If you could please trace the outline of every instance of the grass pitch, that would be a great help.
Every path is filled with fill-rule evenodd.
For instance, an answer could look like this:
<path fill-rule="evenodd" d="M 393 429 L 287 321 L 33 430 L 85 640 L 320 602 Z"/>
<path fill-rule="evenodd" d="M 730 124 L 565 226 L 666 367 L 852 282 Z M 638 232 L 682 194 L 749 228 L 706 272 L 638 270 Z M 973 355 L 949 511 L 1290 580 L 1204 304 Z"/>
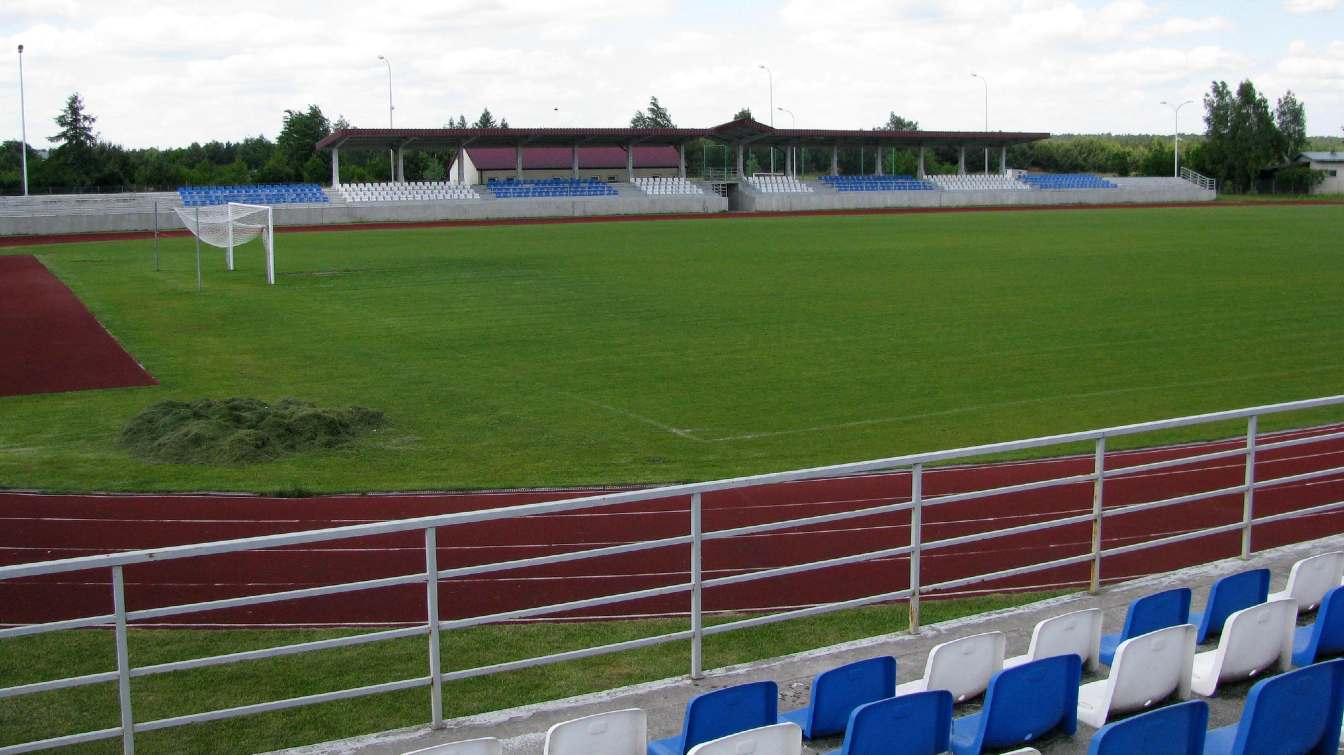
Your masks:
<path fill-rule="evenodd" d="M 204 292 L 196 293 L 191 239 L 164 240 L 161 272 L 154 272 L 151 241 L 109 242 L 9 250 L 36 253 L 159 380 L 157 387 L 0 398 L 0 486 L 57 490 L 405 490 L 678 481 L 856 460 L 1339 393 L 1343 384 L 1344 206 L 1268 206 L 636 222 L 279 234 L 279 286 L 267 287 L 256 244 L 239 253 L 239 271 L 226 273 L 219 250 L 205 251 Z M 231 468 L 132 460 L 116 443 L 120 427 L 152 402 L 237 395 L 366 406 L 386 412 L 387 426 L 346 448 Z"/>

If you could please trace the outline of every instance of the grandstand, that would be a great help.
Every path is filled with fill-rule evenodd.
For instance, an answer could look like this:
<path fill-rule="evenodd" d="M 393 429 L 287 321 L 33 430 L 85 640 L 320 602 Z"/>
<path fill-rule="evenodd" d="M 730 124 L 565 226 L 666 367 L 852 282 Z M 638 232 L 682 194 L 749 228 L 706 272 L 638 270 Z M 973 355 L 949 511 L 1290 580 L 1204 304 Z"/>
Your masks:
<path fill-rule="evenodd" d="M 277 205 L 282 204 L 322 204 L 330 201 L 319 185 L 314 183 L 295 184 L 271 184 L 204 186 L 185 186 L 178 189 L 183 207 L 210 206 L 235 203 Z"/>
<path fill-rule="evenodd" d="M 1078 189 L 1088 190 L 1093 189 L 1117 189 L 1117 185 L 1091 174 L 1064 174 L 1024 173 L 1019 176 L 1021 181 L 1033 189 L 1054 191 Z"/>
<path fill-rule="evenodd" d="M 1011 176 L 1001 175 L 933 175 L 926 178 L 938 188 L 944 191 L 1005 191 L 1028 190 L 1033 187 Z"/>
<path fill-rule="evenodd" d="M 479 200 L 481 197 L 473 187 L 445 181 L 425 181 L 421 182 L 392 182 L 343 184 L 336 190 L 340 197 L 347 202 L 418 202 L 448 200 Z"/>
<path fill-rule="evenodd" d="M 760 175 L 749 177 L 746 180 L 749 184 L 763 193 L 811 193 L 814 188 L 792 176 Z"/>
<path fill-rule="evenodd" d="M 634 186 L 649 195 L 690 195 L 699 196 L 704 194 L 704 190 L 686 178 L 676 177 L 636 177 L 632 182 Z"/>
<path fill-rule="evenodd" d="M 484 188 L 499 199 L 574 197 L 594 197 L 617 196 L 619 191 L 604 183 L 592 178 L 583 179 L 565 178 L 531 179 L 514 179 L 489 179 Z"/>
<path fill-rule="evenodd" d="M 928 180 L 915 178 L 908 175 L 880 176 L 873 175 L 857 176 L 836 176 L 822 176 L 820 180 L 840 192 L 899 191 L 928 191 L 935 190 L 939 187 Z"/>

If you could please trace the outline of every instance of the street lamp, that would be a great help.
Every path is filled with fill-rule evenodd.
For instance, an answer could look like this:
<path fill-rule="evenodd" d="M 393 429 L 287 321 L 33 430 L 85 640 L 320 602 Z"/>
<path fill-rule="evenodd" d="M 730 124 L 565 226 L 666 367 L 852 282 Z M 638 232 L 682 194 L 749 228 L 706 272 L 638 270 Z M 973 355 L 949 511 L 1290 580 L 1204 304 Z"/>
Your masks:
<path fill-rule="evenodd" d="M 387 68 L 388 84 L 389 114 L 389 129 L 393 129 L 393 112 L 394 108 L 393 104 L 392 85 L 392 70 L 390 62 L 385 56 L 380 54 L 377 58 L 384 62 Z M 392 182 L 396 180 L 395 161 L 395 150 L 389 147 L 389 156 L 390 174 Z"/>
<path fill-rule="evenodd" d="M 27 145 L 26 138 L 26 110 L 24 96 L 22 55 L 25 47 L 20 43 L 17 48 L 18 52 L 21 106 L 20 110 L 21 122 L 21 142 L 20 147 L 22 171 L 22 182 L 23 194 L 26 198 L 29 193 L 26 160 Z"/>
<path fill-rule="evenodd" d="M 790 145 L 788 156 L 793 162 L 793 172 L 795 175 L 798 173 L 797 156 L 794 145 Z M 776 108 L 776 110 L 789 114 L 791 118 L 791 128 L 796 129 L 796 117 L 792 111 L 781 106 Z"/>
<path fill-rule="evenodd" d="M 773 78 L 771 70 L 763 64 L 757 66 L 767 72 L 769 83 L 769 124 L 773 129 L 773 113 L 774 109 L 773 100 Z M 770 171 L 773 175 L 775 171 L 774 164 L 774 152 L 773 145 L 770 149 Z"/>
<path fill-rule="evenodd" d="M 1193 100 L 1187 100 L 1178 105 L 1174 105 L 1166 101 L 1160 103 L 1172 108 L 1174 117 L 1174 160 L 1173 177 L 1179 177 L 1179 110 L 1187 104 L 1192 104 Z"/>
<path fill-rule="evenodd" d="M 987 80 L 983 77 L 976 73 L 970 73 L 971 77 L 980 79 L 984 87 L 984 107 L 985 131 L 987 134 L 989 130 L 988 107 L 988 87 Z M 984 171 L 987 176 L 989 173 L 989 157 L 988 146 L 986 146 L 984 152 Z"/>

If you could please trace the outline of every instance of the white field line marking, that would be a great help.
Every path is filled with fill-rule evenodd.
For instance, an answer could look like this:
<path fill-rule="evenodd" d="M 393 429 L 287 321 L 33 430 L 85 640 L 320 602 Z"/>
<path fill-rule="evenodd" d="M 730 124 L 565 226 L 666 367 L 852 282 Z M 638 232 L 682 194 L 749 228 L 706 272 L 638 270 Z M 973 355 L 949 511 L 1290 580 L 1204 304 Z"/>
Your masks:
<path fill-rule="evenodd" d="M 1199 381 L 1191 381 L 1162 385 L 1136 386 L 1098 391 L 1054 395 L 1045 397 L 997 402 L 893 417 L 875 418 L 795 429 L 749 433 L 732 436 L 703 439 L 707 443 L 729 442 L 824 431 L 880 424 L 884 424 L 977 412 L 986 409 L 1047 403 L 1067 399 L 1095 398 L 1140 392 L 1222 384 L 1340 370 L 1344 365 L 1330 365 L 1308 369 L 1240 376 Z"/>
<path fill-rule="evenodd" d="M 708 442 L 694 435 L 692 431 L 688 429 L 678 428 L 670 426 L 648 417 L 613 406 L 599 402 L 571 393 L 561 392 L 560 395 L 621 416 L 632 419 L 680 437 L 702 443 Z"/>

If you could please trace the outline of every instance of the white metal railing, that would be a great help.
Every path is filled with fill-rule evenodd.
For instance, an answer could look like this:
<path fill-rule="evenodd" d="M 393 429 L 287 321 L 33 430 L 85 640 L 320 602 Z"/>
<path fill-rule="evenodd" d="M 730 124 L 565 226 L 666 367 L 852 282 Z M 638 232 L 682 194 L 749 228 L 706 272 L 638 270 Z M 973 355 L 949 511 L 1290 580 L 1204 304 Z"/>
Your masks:
<path fill-rule="evenodd" d="M 1241 556 L 1250 556 L 1254 525 L 1343 510 L 1342 500 L 1258 518 L 1253 514 L 1256 490 L 1344 474 L 1344 465 L 1257 481 L 1253 470 L 1258 452 L 1344 439 L 1344 430 L 1262 442 L 1258 430 L 1259 416 L 1344 405 L 1343 395 L 1066 434 L 814 468 L 484 510 L 0 567 L 0 581 L 96 569 L 110 569 L 113 613 L 52 622 L 0 628 L 0 640 L 107 624 L 115 628 L 116 670 L 1 688 L 0 699 L 112 681 L 118 686 L 120 726 L 2 747 L 0 755 L 27 752 L 98 740 L 122 738 L 124 752 L 133 752 L 136 733 L 420 687 L 431 689 L 431 724 L 443 726 L 443 683 L 688 639 L 690 676 L 703 674 L 703 639 L 707 636 L 882 602 L 909 600 L 909 630 L 919 631 L 921 595 L 1014 576 L 1085 563 L 1090 565 L 1089 590 L 1099 590 L 1104 558 L 1223 533 L 1241 532 Z M 131 565 L 412 531 L 423 531 L 425 566 L 421 573 L 139 610 L 127 610 L 123 569 Z M 130 665 L 126 631 L 133 622 L 198 612 L 423 583 L 426 587 L 426 621 L 416 626 L 147 666 Z M 152 675 L 419 636 L 428 643 L 426 675 L 372 685 L 149 721 L 135 720 L 130 680 Z M 685 496 L 689 496 L 689 534 L 549 555 L 444 569 L 437 565 L 437 530 L 446 527 Z M 531 618 L 677 593 L 688 593 L 691 629 L 616 643 L 448 672 L 441 669 L 439 648 L 442 632 L 478 625 Z M 661 548 L 689 547 L 689 580 L 669 585 L 466 618 L 443 620 L 438 606 L 440 580 Z M 703 542 L 907 510 L 911 516 L 909 544 L 817 561 L 705 579 L 701 556 Z M 711 492 L 908 468 L 911 479 L 911 497 L 865 508 L 712 531 L 702 530 L 702 495 Z M 783 576 L 896 556 L 909 558 L 909 588 L 705 626 L 702 599 L 704 589 Z M 1093 486 L 1092 506 L 1085 514 L 930 541 L 924 536 L 923 513 L 928 507 L 1087 482 Z M 1093 525 L 1089 552 L 925 585 L 921 580 L 922 554 L 969 543 L 1087 523 Z M 930 497 L 924 496 L 924 470 L 930 465 L 1085 442 L 1093 443 L 1093 469 L 1087 473 Z M 1104 500 L 1106 480 L 1154 470 L 1242 456 L 1245 472 L 1243 484 L 1107 509 Z M 1107 439 L 1234 420 L 1246 420 L 1244 440 L 1239 447 L 1109 469 L 1105 467 Z M 1101 529 L 1108 518 L 1239 494 L 1244 498 L 1239 522 L 1105 548 Z"/>
<path fill-rule="evenodd" d="M 1184 167 L 1180 168 L 1180 177 L 1197 185 L 1201 188 L 1210 191 L 1216 191 L 1216 180 Z"/>

